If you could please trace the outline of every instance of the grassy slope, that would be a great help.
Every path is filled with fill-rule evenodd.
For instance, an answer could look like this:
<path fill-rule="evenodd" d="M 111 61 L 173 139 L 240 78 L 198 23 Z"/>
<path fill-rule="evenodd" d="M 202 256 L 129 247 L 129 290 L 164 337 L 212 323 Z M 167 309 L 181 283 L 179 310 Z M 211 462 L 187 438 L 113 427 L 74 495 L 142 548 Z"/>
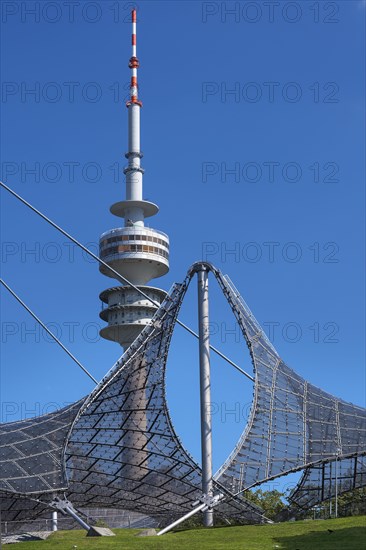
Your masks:
<path fill-rule="evenodd" d="M 63 550 L 72 550 L 76 546 L 78 550 L 124 549 L 155 550 L 161 549 L 178 550 L 201 550 L 205 549 L 216 550 L 270 550 L 274 549 L 283 550 L 366 550 L 366 516 L 350 518 L 343 518 L 335 520 L 291 522 L 272 525 L 258 526 L 226 527 L 207 530 L 203 529 L 189 530 L 166 534 L 160 538 L 154 537 L 136 537 L 137 530 L 115 530 L 117 537 L 95 538 L 86 538 L 84 531 L 57 532 L 46 541 L 23 543 L 19 546 L 19 550 L 46 550 L 50 549 Z M 334 530 L 329 534 L 328 529 Z"/>

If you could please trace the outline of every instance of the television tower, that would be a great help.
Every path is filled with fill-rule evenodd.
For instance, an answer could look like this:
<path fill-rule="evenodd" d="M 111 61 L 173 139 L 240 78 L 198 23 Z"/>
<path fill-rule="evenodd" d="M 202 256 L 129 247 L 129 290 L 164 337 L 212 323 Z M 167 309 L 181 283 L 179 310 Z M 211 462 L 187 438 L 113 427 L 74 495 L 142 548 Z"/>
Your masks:
<path fill-rule="evenodd" d="M 139 67 L 136 48 L 136 9 L 132 13 L 132 55 L 129 61 L 131 72 L 130 97 L 126 104 L 128 111 L 128 151 L 125 155 L 129 162 L 124 170 L 126 181 L 126 199 L 112 205 L 109 211 L 116 216 L 124 219 L 124 226 L 104 232 L 100 238 L 100 258 L 121 275 L 138 287 L 157 304 L 161 303 L 166 295 L 166 291 L 146 285 L 152 279 L 165 275 L 169 270 L 169 239 L 166 234 L 145 226 L 145 218 L 153 216 L 160 210 L 157 205 L 143 199 L 143 178 L 144 170 L 141 165 L 142 153 L 140 147 L 140 114 L 142 103 L 138 97 L 137 71 Z M 153 304 L 129 285 L 111 287 L 100 294 L 100 298 L 105 305 L 99 316 L 109 324 L 101 330 L 100 334 L 103 338 L 117 342 L 126 350 L 152 318 L 158 306 Z M 100 264 L 100 270 L 104 275 L 114 278 L 115 274 Z"/>

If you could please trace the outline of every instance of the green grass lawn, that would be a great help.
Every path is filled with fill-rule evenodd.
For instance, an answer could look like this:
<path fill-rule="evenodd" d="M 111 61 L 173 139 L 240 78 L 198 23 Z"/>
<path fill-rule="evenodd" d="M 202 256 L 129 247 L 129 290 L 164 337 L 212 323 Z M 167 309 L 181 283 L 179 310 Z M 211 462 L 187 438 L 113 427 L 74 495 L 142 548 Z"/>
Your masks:
<path fill-rule="evenodd" d="M 160 537 L 139 537 L 135 536 L 140 530 L 114 530 L 116 537 L 94 538 L 86 538 L 85 531 L 61 531 L 53 534 L 46 541 L 36 542 L 20 543 L 19 549 L 34 550 L 45 550 L 52 549 L 61 550 L 120 549 L 156 550 L 160 549 L 179 550 L 200 550 L 204 549 L 217 550 L 270 550 L 274 549 L 283 550 L 366 550 L 366 516 L 327 520 L 292 522 L 259 526 L 226 527 L 207 529 L 195 529 L 169 533 Z M 328 529 L 334 531 L 329 534 Z"/>

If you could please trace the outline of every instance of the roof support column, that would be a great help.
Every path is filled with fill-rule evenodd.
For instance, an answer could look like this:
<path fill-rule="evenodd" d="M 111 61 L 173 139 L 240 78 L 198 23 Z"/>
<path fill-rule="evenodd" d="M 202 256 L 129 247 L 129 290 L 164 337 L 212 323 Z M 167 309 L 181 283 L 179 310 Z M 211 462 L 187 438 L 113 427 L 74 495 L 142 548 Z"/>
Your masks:
<path fill-rule="evenodd" d="M 212 430 L 211 407 L 211 384 L 210 361 L 209 317 L 208 268 L 203 264 L 197 273 L 198 281 L 198 305 L 199 327 L 199 353 L 200 375 L 200 399 L 201 421 L 201 442 L 202 464 L 202 488 L 203 496 L 210 499 L 213 497 L 212 464 Z M 203 512 L 204 527 L 213 527 L 213 511 L 211 507 Z"/>

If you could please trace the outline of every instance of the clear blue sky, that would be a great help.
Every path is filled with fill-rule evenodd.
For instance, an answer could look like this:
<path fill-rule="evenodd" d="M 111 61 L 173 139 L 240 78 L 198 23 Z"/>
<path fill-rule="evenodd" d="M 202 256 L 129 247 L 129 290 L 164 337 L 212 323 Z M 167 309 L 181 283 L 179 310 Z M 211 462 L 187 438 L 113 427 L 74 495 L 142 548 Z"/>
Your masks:
<path fill-rule="evenodd" d="M 365 405 L 364 337 L 364 138 L 365 6 L 363 1 L 331 2 L 294 2 L 289 9 L 283 1 L 271 11 L 262 2 L 240 3 L 236 14 L 225 13 L 235 2 L 139 2 L 138 42 L 140 95 L 143 101 L 142 136 L 145 196 L 160 205 L 160 212 L 150 225 L 169 234 L 171 241 L 171 268 L 168 275 L 155 283 L 166 289 L 184 278 L 188 266 L 204 256 L 230 276 L 265 329 L 274 329 L 274 343 L 286 362 L 311 382 L 344 399 Z M 2 2 L 2 176 L 10 186 L 80 240 L 94 248 L 102 231 L 118 226 L 118 219 L 109 214 L 109 206 L 124 195 L 122 171 L 127 143 L 127 113 L 124 104 L 129 77 L 130 33 L 129 13 L 132 5 L 126 2 L 82 2 L 72 10 L 58 1 L 35 15 L 27 12 L 36 2 Z M 99 380 L 119 357 L 119 346 L 96 337 L 97 325 L 101 326 L 99 292 L 112 285 L 76 248 L 2 190 L 3 277 L 51 328 Z M 12 420 L 72 402 L 92 390 L 92 383 L 47 336 L 32 333 L 36 324 L 2 288 L 2 348 L 1 381 L 2 419 Z M 186 447 L 199 459 L 198 384 L 197 343 L 177 327 L 168 364 L 168 398 L 174 424 Z M 251 384 L 216 357 L 213 361 L 214 438 L 215 468 L 223 462 L 241 433 L 252 392 Z M 245 368 L 250 369 L 249 355 L 239 335 L 226 333 L 236 326 L 212 279 L 213 343 Z M 196 288 L 193 283 L 180 319 L 196 328 Z"/>

